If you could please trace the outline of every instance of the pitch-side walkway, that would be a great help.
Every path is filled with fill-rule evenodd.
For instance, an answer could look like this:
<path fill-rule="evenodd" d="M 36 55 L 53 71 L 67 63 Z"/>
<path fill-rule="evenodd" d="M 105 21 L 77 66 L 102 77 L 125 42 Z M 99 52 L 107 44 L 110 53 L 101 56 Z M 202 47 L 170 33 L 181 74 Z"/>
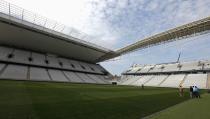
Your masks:
<path fill-rule="evenodd" d="M 176 105 L 164 110 L 149 116 L 148 116 L 143 119 L 209 119 L 210 115 L 209 111 L 210 109 L 210 94 L 206 94 L 208 93 L 204 94 L 203 94 L 201 99 L 191 99 L 182 103 Z"/>

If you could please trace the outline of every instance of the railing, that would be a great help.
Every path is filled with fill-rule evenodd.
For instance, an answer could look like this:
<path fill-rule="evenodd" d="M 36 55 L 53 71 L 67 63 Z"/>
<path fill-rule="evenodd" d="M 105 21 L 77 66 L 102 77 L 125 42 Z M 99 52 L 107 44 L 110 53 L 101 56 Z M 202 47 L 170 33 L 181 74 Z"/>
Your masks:
<path fill-rule="evenodd" d="M 92 37 L 86 34 L 75 29 L 64 25 L 55 21 L 49 19 L 40 15 L 33 13 L 15 5 L 9 3 L 3 0 L 0 0 L 0 13 L 2 13 L 16 18 L 21 20 L 26 21 L 39 26 L 55 31 L 69 36 L 73 37 L 77 39 L 77 41 L 91 45 L 101 49 L 104 49 L 104 47 L 99 46 L 94 44 L 88 41 L 93 41 L 94 37 Z M 107 49 L 105 48 L 107 50 L 109 49 Z"/>

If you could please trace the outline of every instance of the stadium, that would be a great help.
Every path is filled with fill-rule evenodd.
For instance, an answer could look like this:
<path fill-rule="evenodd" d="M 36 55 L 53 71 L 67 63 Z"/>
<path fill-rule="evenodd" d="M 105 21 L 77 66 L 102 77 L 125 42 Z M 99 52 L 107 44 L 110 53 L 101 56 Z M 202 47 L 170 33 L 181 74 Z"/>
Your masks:
<path fill-rule="evenodd" d="M 121 76 L 115 76 L 99 63 L 108 61 L 118 57 L 126 55 L 136 51 L 173 42 L 181 41 L 186 38 L 209 34 L 210 26 L 210 17 L 203 18 L 147 37 L 117 50 L 113 50 L 87 41 L 88 37 L 85 33 L 50 20 L 5 1 L 0 0 L 0 95 L 0 118 L 3 119 L 112 119 L 116 118 L 123 119 L 137 119 L 141 118 L 156 119 L 188 119 L 192 119 L 197 118 L 206 119 L 210 116 L 208 112 L 209 108 L 210 96 L 207 92 L 210 90 L 210 59 L 191 61 L 179 61 L 163 63 L 143 64 L 135 64 L 121 73 Z M 189 90 L 189 86 L 197 86 L 200 90 L 202 99 L 190 99 Z M 184 89 L 184 96 L 179 96 L 179 88 L 181 85 Z"/>

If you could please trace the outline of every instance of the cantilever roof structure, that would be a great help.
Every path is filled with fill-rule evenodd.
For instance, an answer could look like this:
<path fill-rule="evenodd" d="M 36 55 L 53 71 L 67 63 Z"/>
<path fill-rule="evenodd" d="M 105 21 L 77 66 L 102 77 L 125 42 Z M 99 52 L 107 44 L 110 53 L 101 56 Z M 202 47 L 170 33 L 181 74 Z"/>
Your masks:
<path fill-rule="evenodd" d="M 174 28 L 158 34 L 148 37 L 142 40 L 137 41 L 137 42 L 127 46 L 123 48 L 116 51 L 116 54 L 109 54 L 101 58 L 101 61 L 105 60 L 103 59 L 108 59 L 116 57 L 122 55 L 132 52 L 136 51 L 136 50 L 145 48 L 160 44 L 167 42 L 173 41 L 180 40 L 184 38 L 190 37 L 207 33 L 209 33 L 210 27 L 210 17 L 209 17 L 190 23 Z"/>

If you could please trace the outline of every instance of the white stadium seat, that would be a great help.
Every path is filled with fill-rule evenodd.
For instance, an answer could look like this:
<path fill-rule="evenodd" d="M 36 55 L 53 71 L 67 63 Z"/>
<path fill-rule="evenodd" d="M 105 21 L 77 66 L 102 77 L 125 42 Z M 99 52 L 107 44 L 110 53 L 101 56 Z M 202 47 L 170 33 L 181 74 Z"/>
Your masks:
<path fill-rule="evenodd" d="M 3 68 L 7 65 L 0 63 L 0 64 L 0 74 L 3 70 Z"/>
<path fill-rule="evenodd" d="M 33 61 L 31 62 L 35 65 L 42 66 L 47 66 L 47 64 L 45 62 L 45 55 L 37 53 L 32 52 L 32 57 Z"/>
<path fill-rule="evenodd" d="M 68 76 L 68 80 L 69 78 L 71 82 L 80 83 L 85 83 L 81 78 L 80 80 L 80 76 L 79 78 L 74 72 L 67 71 L 64 71 L 64 73 L 66 76 L 67 78 Z"/>
<path fill-rule="evenodd" d="M 132 67 L 131 70 L 130 70 L 126 73 L 136 73 L 138 71 L 142 71 L 140 70 L 144 67 L 140 66 L 135 66 L 137 67 Z"/>
<path fill-rule="evenodd" d="M 144 76 L 139 77 L 139 79 L 135 82 L 131 85 L 140 86 L 144 84 L 150 80 L 155 76 L 152 75 L 148 75 Z"/>
<path fill-rule="evenodd" d="M 74 70 L 76 70 L 74 66 L 74 64 L 70 63 L 71 62 L 67 59 L 63 58 L 58 58 L 58 61 L 61 62 L 62 62 L 63 66 L 61 66 L 65 69 Z"/>
<path fill-rule="evenodd" d="M 184 78 L 186 75 L 184 74 L 180 74 L 176 75 L 171 75 L 159 86 L 162 87 L 169 87 L 178 88 L 181 82 Z"/>
<path fill-rule="evenodd" d="M 50 77 L 51 77 L 53 81 L 57 81 L 60 82 L 58 81 L 63 82 L 69 82 L 69 81 L 65 76 L 62 71 L 58 70 L 54 70 L 50 69 L 48 70 Z"/>
<path fill-rule="evenodd" d="M 2 47 L 1 45 L 0 50 L 0 60 L 7 61 L 8 59 L 8 55 L 11 54 L 12 54 L 13 50 L 12 48 Z"/>
<path fill-rule="evenodd" d="M 97 82 L 95 83 L 104 84 L 106 83 L 104 81 L 93 74 L 86 74 Z"/>
<path fill-rule="evenodd" d="M 139 76 L 135 76 L 131 78 L 130 78 L 122 83 L 120 84 L 123 85 L 130 85 L 134 82 L 138 80 L 140 77 Z"/>
<path fill-rule="evenodd" d="M 31 52 L 26 51 L 22 50 L 17 50 L 15 49 L 13 53 L 14 57 L 13 58 L 9 58 L 8 61 L 10 61 L 18 63 L 27 63 L 27 64 L 31 62 L 27 59 L 30 57 L 31 53 Z"/>
<path fill-rule="evenodd" d="M 189 88 L 190 86 L 194 86 L 194 85 L 198 87 L 199 88 L 206 89 L 207 78 L 207 74 L 188 74 L 182 85 L 184 88 Z"/>
<path fill-rule="evenodd" d="M 61 68 L 62 67 L 59 63 L 58 59 L 55 57 L 51 56 L 47 56 L 46 59 L 47 61 L 48 59 L 48 64 L 47 65 L 51 67 Z"/>
<path fill-rule="evenodd" d="M 21 80 L 27 80 L 27 75 L 28 67 L 26 66 L 12 65 L 8 65 L 1 75 L 0 78 L 2 79 L 6 79 Z"/>
<path fill-rule="evenodd" d="M 140 71 L 136 71 L 139 73 L 147 73 L 151 71 L 152 71 L 155 66 L 156 65 L 148 65 L 144 66 Z"/>
<path fill-rule="evenodd" d="M 186 71 L 197 70 L 201 70 L 202 68 L 202 66 L 197 64 L 199 63 L 197 62 L 185 62 L 180 64 L 182 65 L 181 70 L 182 71 Z"/>
<path fill-rule="evenodd" d="M 164 65 L 163 73 L 164 72 L 175 72 L 180 70 L 180 68 L 178 66 L 179 63 L 170 63 L 172 64 L 168 64 Z"/>
<path fill-rule="evenodd" d="M 90 68 L 93 68 L 90 70 L 94 70 L 95 73 L 103 74 L 104 73 L 100 70 L 102 69 L 99 69 L 97 64 L 88 64 Z"/>
<path fill-rule="evenodd" d="M 76 73 L 77 75 L 78 76 L 82 79 L 87 83 L 95 83 L 97 82 L 86 75 L 87 74 L 81 73 Z"/>
<path fill-rule="evenodd" d="M 79 64 L 82 68 L 82 69 L 88 72 L 96 72 L 92 70 L 91 69 L 87 64 L 88 63 L 79 62 Z M 85 69 L 83 69 L 83 68 L 84 68 Z"/>
<path fill-rule="evenodd" d="M 110 82 L 106 79 L 104 75 L 94 75 L 96 76 L 102 80 L 107 84 L 110 84 Z"/>
<path fill-rule="evenodd" d="M 77 62 L 79 61 L 69 60 L 69 61 L 73 66 L 74 64 L 74 70 L 80 71 L 84 71 L 86 70 L 82 69 L 81 65 Z"/>
<path fill-rule="evenodd" d="M 206 60 L 208 61 L 203 61 L 204 65 L 204 70 L 210 70 L 210 60 Z"/>
<path fill-rule="evenodd" d="M 42 68 L 30 67 L 30 80 L 37 81 L 50 81 L 51 80 L 46 69 Z"/>
<path fill-rule="evenodd" d="M 154 65 L 156 66 L 153 68 L 154 69 L 149 72 L 162 72 L 164 68 L 164 66 L 162 65 Z"/>
<path fill-rule="evenodd" d="M 169 75 L 157 75 L 155 76 L 150 80 L 146 83 L 143 85 L 148 86 L 153 86 L 158 87 L 161 82 L 165 80 L 168 76 Z"/>

